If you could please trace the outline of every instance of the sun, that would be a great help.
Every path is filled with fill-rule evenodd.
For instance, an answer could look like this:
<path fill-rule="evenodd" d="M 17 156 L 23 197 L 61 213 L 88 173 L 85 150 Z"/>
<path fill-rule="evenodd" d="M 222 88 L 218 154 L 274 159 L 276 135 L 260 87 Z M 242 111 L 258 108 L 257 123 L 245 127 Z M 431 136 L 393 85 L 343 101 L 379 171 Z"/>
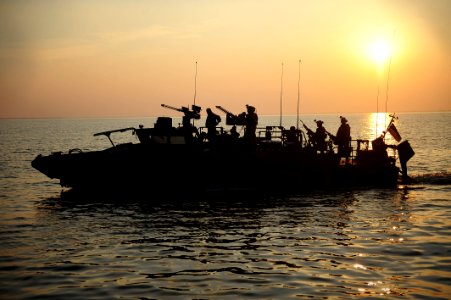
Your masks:
<path fill-rule="evenodd" d="M 368 52 L 370 56 L 374 61 L 375 63 L 379 65 L 383 65 L 391 54 L 392 50 L 391 44 L 386 40 L 380 39 L 378 39 L 369 44 L 368 48 Z"/>

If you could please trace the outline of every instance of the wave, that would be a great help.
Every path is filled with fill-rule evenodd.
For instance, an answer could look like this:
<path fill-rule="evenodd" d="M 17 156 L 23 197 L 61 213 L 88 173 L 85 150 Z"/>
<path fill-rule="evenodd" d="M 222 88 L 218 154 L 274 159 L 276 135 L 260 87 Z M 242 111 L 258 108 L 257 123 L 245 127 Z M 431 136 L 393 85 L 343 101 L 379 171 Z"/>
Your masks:
<path fill-rule="evenodd" d="M 438 173 L 420 174 L 412 176 L 412 179 L 417 183 L 425 184 L 438 185 L 451 185 L 451 173 L 447 172 L 436 172 Z"/>

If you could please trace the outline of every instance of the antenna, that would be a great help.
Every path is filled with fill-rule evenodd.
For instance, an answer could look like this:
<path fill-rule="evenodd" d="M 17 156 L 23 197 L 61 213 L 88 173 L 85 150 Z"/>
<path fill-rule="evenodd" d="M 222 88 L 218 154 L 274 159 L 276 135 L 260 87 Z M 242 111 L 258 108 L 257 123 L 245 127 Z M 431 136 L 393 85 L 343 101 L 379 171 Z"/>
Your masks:
<path fill-rule="evenodd" d="M 194 89 L 194 105 L 196 105 L 196 101 L 197 89 L 197 60 L 195 63 L 195 74 Z"/>
<path fill-rule="evenodd" d="M 378 116 L 379 112 L 378 111 L 378 107 L 380 88 L 379 84 L 378 82 L 377 93 L 376 110 L 376 123 L 375 132 L 375 136 L 377 139 L 378 131 L 378 121 L 379 117 Z"/>
<path fill-rule="evenodd" d="M 193 104 L 196 105 L 196 101 L 197 89 L 197 60 L 195 63 L 195 73 L 194 90 L 194 99 Z M 193 118 L 192 124 L 194 127 L 194 120 Z"/>
<path fill-rule="evenodd" d="M 282 127 L 282 103 L 283 87 L 283 67 L 284 65 L 282 61 L 282 67 L 281 78 L 281 82 L 280 99 L 280 127 Z"/>
<path fill-rule="evenodd" d="M 391 65 L 393 49 L 393 46 L 395 38 L 396 32 L 396 28 L 393 33 L 392 48 L 390 52 L 389 62 L 388 67 L 387 76 L 386 89 L 386 93 L 385 110 L 385 124 L 384 124 L 386 127 L 386 114 L 388 110 L 388 99 L 389 85 L 389 81 Z"/>
<path fill-rule="evenodd" d="M 300 66 L 302 62 L 299 58 L 298 71 L 298 89 L 297 106 L 297 128 L 299 131 L 299 119 L 300 101 Z"/>

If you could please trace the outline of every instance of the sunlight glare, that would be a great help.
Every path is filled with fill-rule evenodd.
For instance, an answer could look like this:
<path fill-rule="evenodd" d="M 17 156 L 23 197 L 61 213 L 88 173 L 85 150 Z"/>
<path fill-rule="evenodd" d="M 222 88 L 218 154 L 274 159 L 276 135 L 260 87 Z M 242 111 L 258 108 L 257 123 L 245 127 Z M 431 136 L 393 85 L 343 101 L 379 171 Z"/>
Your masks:
<path fill-rule="evenodd" d="M 368 50 L 371 57 L 375 62 L 375 63 L 379 65 L 384 64 L 386 60 L 390 55 L 392 51 L 391 46 L 391 45 L 388 41 L 381 39 L 373 41 L 368 47 Z"/>
<path fill-rule="evenodd" d="M 382 133 L 386 128 L 388 120 L 388 114 L 386 113 L 381 112 L 377 113 L 373 113 L 369 115 L 368 123 L 370 128 L 372 132 L 374 132 L 376 137 L 380 136 Z"/>

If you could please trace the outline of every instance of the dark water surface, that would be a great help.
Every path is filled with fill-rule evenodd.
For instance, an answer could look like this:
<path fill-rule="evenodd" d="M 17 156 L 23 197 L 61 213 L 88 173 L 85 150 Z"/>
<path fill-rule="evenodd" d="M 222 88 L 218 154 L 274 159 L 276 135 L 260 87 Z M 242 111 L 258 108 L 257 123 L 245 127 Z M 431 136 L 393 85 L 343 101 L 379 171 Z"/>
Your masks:
<path fill-rule="evenodd" d="M 0 299 L 178 299 L 227 299 L 231 298 L 280 299 L 308 298 L 319 299 L 355 298 L 388 299 L 450 299 L 451 291 L 451 170 L 451 113 L 430 114 L 402 114 L 397 125 L 402 136 L 409 139 L 416 153 L 409 163 L 409 172 L 418 182 L 393 189 L 346 190 L 327 192 L 316 191 L 291 195 L 249 195 L 245 193 L 216 193 L 167 199 L 151 193 L 159 187 L 149 186 L 149 195 L 108 197 L 62 193 L 59 185 L 31 168 L 30 162 L 37 154 L 74 148 L 99 149 L 109 146 L 107 141 L 91 137 L 94 132 L 143 124 L 151 126 L 155 119 L 11 120 L 0 120 Z M 369 138 L 373 131 L 369 115 L 349 115 L 353 138 Z M 327 129 L 337 128 L 339 120 L 337 116 L 322 116 Z M 278 122 L 278 118 L 265 117 L 268 122 Z M 174 172 L 175 183 L 180 174 Z"/>

